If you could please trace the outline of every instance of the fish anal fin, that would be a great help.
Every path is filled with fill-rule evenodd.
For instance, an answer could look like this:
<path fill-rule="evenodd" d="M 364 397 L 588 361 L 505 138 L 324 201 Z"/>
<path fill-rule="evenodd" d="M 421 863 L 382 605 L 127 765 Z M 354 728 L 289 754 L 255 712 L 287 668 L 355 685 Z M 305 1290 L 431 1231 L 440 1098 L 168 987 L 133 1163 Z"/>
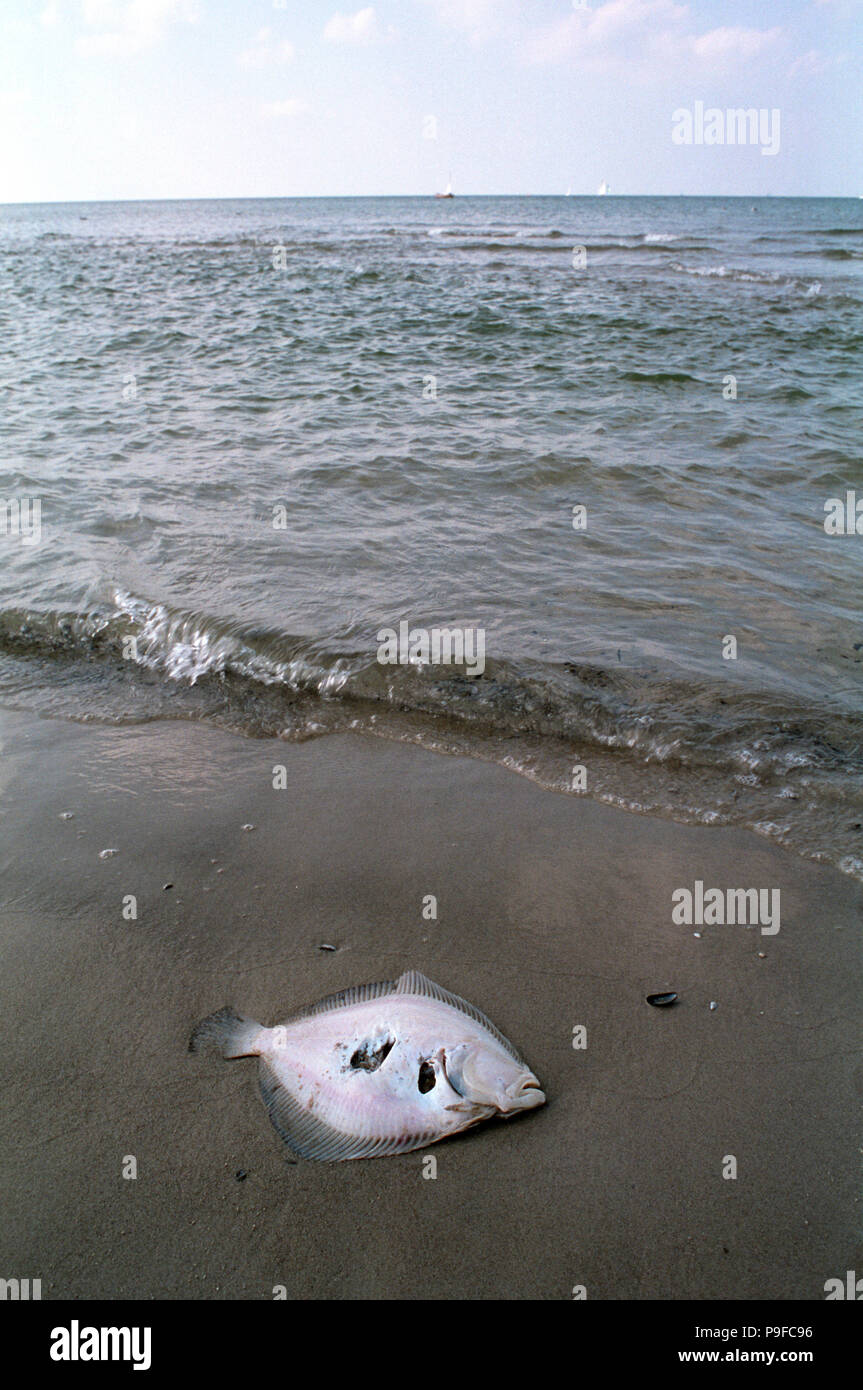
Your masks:
<path fill-rule="evenodd" d="M 382 1156 L 408 1151 L 425 1146 L 445 1136 L 432 1132 L 395 1137 L 389 1136 L 356 1136 L 337 1129 L 304 1105 L 281 1083 L 272 1069 L 262 1057 L 259 1066 L 260 1090 L 272 1124 L 288 1148 L 302 1158 L 317 1161 L 339 1161 L 357 1158 Z"/>

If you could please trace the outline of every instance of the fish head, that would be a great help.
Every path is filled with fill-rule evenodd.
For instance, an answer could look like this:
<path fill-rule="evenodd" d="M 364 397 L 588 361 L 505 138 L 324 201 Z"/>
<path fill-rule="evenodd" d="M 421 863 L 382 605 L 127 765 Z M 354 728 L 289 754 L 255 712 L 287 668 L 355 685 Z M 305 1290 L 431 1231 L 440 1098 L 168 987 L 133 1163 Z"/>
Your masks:
<path fill-rule="evenodd" d="M 481 1042 L 466 1042 L 445 1051 L 445 1072 L 450 1085 L 464 1100 L 504 1115 L 508 1115 L 542 1105 L 546 1099 L 537 1077 L 521 1062 L 501 1049 Z"/>

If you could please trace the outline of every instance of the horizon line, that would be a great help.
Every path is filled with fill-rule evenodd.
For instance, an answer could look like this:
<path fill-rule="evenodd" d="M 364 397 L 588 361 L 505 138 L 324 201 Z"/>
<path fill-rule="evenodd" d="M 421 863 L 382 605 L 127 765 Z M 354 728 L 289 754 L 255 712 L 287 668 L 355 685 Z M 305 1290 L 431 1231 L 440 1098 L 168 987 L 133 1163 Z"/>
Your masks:
<path fill-rule="evenodd" d="M 0 201 L 0 207 L 89 205 L 140 203 L 260 201 L 307 201 L 387 199 L 402 200 L 441 201 L 435 193 L 394 194 L 364 193 L 360 194 L 261 194 L 135 197 L 24 199 Z M 467 193 L 452 196 L 452 201 L 483 198 L 494 199 L 530 198 L 564 200 L 628 199 L 759 200 L 763 201 L 798 200 L 840 200 L 857 201 L 863 196 L 844 193 L 816 194 L 701 193 L 617 193 L 600 194 L 596 193 Z"/>

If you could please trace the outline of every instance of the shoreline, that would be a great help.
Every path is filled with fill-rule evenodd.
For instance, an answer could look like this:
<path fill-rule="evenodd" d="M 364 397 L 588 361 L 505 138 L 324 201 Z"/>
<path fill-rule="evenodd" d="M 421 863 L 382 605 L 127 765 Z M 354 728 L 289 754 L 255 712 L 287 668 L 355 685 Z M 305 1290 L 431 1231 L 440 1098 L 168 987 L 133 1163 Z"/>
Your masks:
<path fill-rule="evenodd" d="M 497 765 L 346 732 L 299 744 L 245 738 L 201 724 L 73 725 L 6 711 L 0 714 L 4 1051 L 0 1152 L 7 1217 L 0 1238 L 0 1273 L 42 1279 L 43 1298 L 268 1298 L 283 1284 L 289 1298 L 566 1298 L 581 1284 L 590 1298 L 822 1299 L 824 1282 L 859 1266 L 860 1022 L 863 1015 L 862 885 L 743 830 L 692 826 L 549 792 Z M 228 1001 L 269 1025 L 326 993 L 413 967 L 478 1005 L 526 1056 L 550 1098 L 544 1109 L 403 1156 L 338 1164 L 286 1164 L 258 1096 L 254 1064 L 202 1063 L 185 1051 L 191 1025 Z M 742 926 L 693 927 L 672 922 L 672 892 L 696 883 L 781 890 L 781 929 L 773 936 Z M 677 991 L 673 1009 L 650 1009 L 646 993 Z M 437 921 L 421 916 L 426 895 L 437 897 Z M 423 1178 L 425 1156 L 437 1157 L 437 1179 Z M 286 767 L 286 788 L 273 788 L 273 765 Z M 587 1047 L 573 1048 L 574 1028 L 586 1028 Z M 122 917 L 128 896 L 136 897 L 137 919 Z M 737 1159 L 737 1178 L 722 1178 L 728 1156 Z M 130 1155 L 138 1178 L 121 1176 Z"/>

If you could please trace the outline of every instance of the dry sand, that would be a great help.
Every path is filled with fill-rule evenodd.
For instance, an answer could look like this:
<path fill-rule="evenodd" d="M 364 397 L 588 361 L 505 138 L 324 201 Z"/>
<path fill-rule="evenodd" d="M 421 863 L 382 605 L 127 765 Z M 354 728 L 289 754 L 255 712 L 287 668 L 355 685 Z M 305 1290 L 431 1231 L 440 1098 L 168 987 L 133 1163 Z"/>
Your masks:
<path fill-rule="evenodd" d="M 685 827 L 546 792 L 501 768 L 368 738 L 340 736 L 299 745 L 241 739 L 204 726 L 164 723 L 121 729 L 72 725 L 4 714 L 0 766 L 2 1063 L 0 1276 L 43 1279 L 43 1298 L 268 1298 L 283 1284 L 289 1298 L 570 1298 L 577 1284 L 592 1298 L 823 1299 L 825 1280 L 863 1267 L 860 1226 L 863 969 L 860 885 L 739 831 Z M 546 1108 L 406 1156 L 333 1165 L 287 1163 L 256 1091 L 256 1064 L 191 1058 L 186 1039 L 195 1020 L 228 1001 L 267 1024 L 334 989 L 397 974 L 413 966 L 482 1007 L 528 1058 L 550 1098 Z M 721 887 L 779 887 L 782 915 L 778 936 L 739 926 L 673 926 L 670 893 L 697 880 Z M 664 1012 L 646 1005 L 646 993 L 676 989 L 681 1002 Z M 425 894 L 438 897 L 438 921 L 422 919 Z M 137 896 L 138 921 L 123 920 L 123 896 Z M 288 789 L 273 790 L 273 765 L 287 767 Z M 572 1048 L 574 1026 L 587 1027 L 587 1049 Z M 726 1155 L 737 1158 L 737 1180 L 722 1178 Z M 126 1155 L 137 1159 L 137 1180 L 121 1176 Z M 437 1178 L 423 1177 L 427 1154 L 437 1158 Z"/>

